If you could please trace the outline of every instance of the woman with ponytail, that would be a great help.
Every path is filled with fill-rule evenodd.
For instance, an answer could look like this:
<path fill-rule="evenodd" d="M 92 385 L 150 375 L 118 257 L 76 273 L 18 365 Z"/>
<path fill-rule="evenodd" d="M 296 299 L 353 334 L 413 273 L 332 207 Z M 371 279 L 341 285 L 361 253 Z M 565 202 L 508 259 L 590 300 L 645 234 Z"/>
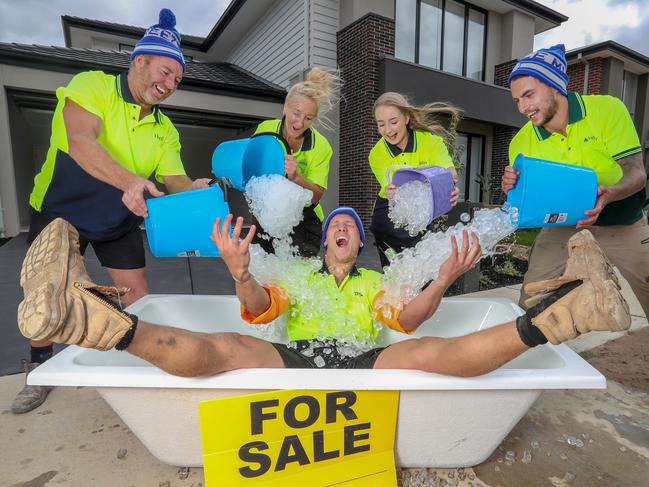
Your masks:
<path fill-rule="evenodd" d="M 459 109 L 443 103 L 432 103 L 420 107 L 411 105 L 403 95 L 393 92 L 386 92 L 377 99 L 373 108 L 373 113 L 381 138 L 369 153 L 369 164 L 380 186 L 380 190 L 375 202 L 370 229 L 374 235 L 382 267 L 390 264 L 385 252 L 389 247 L 398 253 L 405 248 L 416 246 L 425 232 L 413 237 L 401 228 L 396 228 L 388 216 L 389 200 L 393 198 L 396 187 L 389 183 L 386 173 L 391 166 L 398 165 L 413 167 L 436 165 L 448 169 L 457 183 L 458 177 L 446 143 L 449 138 L 449 131 L 434 117 L 441 115 L 449 118 L 449 126 L 455 127 L 459 119 Z M 456 204 L 459 191 L 456 187 L 451 196 L 451 205 Z"/>
<path fill-rule="evenodd" d="M 304 81 L 297 83 L 290 88 L 286 97 L 281 119 L 267 120 L 258 125 L 255 133 L 272 133 L 277 134 L 286 141 L 288 147 L 284 163 L 285 176 L 295 183 L 313 192 L 313 197 L 309 206 L 304 208 L 303 219 L 292 233 L 293 243 L 298 249 L 300 256 L 312 257 L 318 254 L 322 237 L 322 223 L 324 216 L 319 202 L 327 187 L 330 163 L 333 152 L 331 146 L 325 137 L 311 126 L 317 119 L 326 126 L 327 121 L 324 115 L 337 103 L 340 84 L 340 79 L 337 75 L 316 67 L 306 73 Z M 271 241 L 255 237 L 254 243 L 259 243 L 267 252 L 273 252 Z M 263 233 L 263 229 L 259 228 L 256 234 Z"/>

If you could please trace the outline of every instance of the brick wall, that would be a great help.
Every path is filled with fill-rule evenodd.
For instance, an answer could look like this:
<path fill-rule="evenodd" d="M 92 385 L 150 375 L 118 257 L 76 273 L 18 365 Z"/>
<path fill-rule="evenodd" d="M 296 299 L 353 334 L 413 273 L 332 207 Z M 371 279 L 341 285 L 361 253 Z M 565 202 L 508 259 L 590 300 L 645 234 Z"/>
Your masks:
<path fill-rule="evenodd" d="M 568 90 L 583 93 L 585 66 L 578 62 L 578 63 L 569 65 L 568 68 L 569 81 L 568 86 Z"/>
<path fill-rule="evenodd" d="M 509 163 L 509 143 L 518 131 L 518 129 L 510 126 L 494 124 L 491 170 L 489 184 L 490 204 L 501 204 L 504 200 L 504 195 L 501 190 L 501 179 L 505 168 Z"/>
<path fill-rule="evenodd" d="M 502 204 L 504 200 L 504 196 L 500 188 L 500 183 L 504 169 L 509 163 L 508 148 L 511 140 L 518 130 L 508 126 L 495 124 L 493 128 L 493 137 L 492 158 L 489 185 L 489 204 Z M 495 66 L 494 73 L 494 84 L 504 87 L 508 87 L 507 80 L 511 72 L 518 60 L 516 59 Z"/>
<path fill-rule="evenodd" d="M 510 73 L 516 64 L 518 60 L 515 59 L 510 61 L 496 65 L 494 71 L 494 84 L 498 86 L 504 87 L 508 87 L 507 81 Z"/>
<path fill-rule="evenodd" d="M 383 53 L 394 55 L 394 21 L 372 14 L 368 14 L 339 32 L 337 36 L 337 51 L 338 61 L 344 83 L 342 90 L 342 99 L 340 109 L 340 149 L 339 198 L 340 204 L 352 206 L 358 211 L 366 227 L 369 227 L 373 203 L 379 190 L 379 186 L 369 166 L 368 159 L 369 152 L 378 139 L 378 136 L 372 113 L 373 103 L 379 95 L 379 55 Z"/>
<path fill-rule="evenodd" d="M 595 58 L 588 61 L 589 65 L 587 94 L 601 94 L 601 86 L 603 66 L 603 58 Z M 583 94 L 585 70 L 585 65 L 580 62 L 574 62 L 568 66 L 568 71 L 569 79 L 568 90 L 578 92 Z"/>

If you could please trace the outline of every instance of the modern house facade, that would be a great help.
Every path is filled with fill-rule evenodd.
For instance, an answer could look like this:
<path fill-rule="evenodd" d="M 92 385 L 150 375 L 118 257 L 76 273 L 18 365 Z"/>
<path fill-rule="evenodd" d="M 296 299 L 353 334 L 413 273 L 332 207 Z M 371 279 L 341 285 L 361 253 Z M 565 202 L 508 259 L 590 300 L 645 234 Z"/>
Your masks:
<path fill-rule="evenodd" d="M 212 150 L 221 140 L 248 135 L 260 120 L 280 116 L 286 88 L 301 77 L 311 65 L 340 70 L 344 82 L 340 106 L 326 117 L 330 123 L 322 130 L 334 149 L 328 188 L 322 201 L 326 212 L 339 203 L 355 206 L 367 223 L 378 188 L 366 158 L 378 137 L 371 110 L 375 99 L 384 91 L 399 91 L 418 104 L 437 101 L 453 103 L 464 111 L 456 140 L 458 160 L 462 168 L 461 197 L 466 200 L 489 203 L 500 201 L 499 179 L 507 160 L 507 144 L 526 120 L 516 111 L 505 81 L 516 60 L 532 51 L 534 36 L 567 21 L 567 17 L 532 0 L 244 0 L 233 0 L 207 37 L 183 36 L 182 48 L 189 61 L 185 78 L 179 89 L 162 107 L 179 128 L 187 171 L 194 177 L 206 175 Z M 75 72 L 90 68 L 118 72 L 128 67 L 128 53 L 143 33 L 143 28 L 66 16 L 62 18 L 66 48 L 0 44 L 0 229 L 9 237 L 27 226 L 27 199 L 34 174 L 44 157 L 56 87 L 65 84 Z M 571 89 L 589 93 L 609 93 L 623 98 L 632 112 L 645 148 L 649 135 L 648 58 L 615 43 L 604 43 L 569 52 Z"/>

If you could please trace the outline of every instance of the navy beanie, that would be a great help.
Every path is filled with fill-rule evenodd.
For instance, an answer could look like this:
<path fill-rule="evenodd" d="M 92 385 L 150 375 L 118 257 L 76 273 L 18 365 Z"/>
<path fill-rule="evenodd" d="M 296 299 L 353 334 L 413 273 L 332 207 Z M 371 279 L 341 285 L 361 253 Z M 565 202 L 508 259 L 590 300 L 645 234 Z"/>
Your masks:
<path fill-rule="evenodd" d="M 540 49 L 520 59 L 513 69 L 508 79 L 508 85 L 510 86 L 513 79 L 520 76 L 531 76 L 556 89 L 565 96 L 567 96 L 567 87 L 569 78 L 567 72 L 567 63 L 565 53 L 565 47 L 562 43 L 545 49 Z"/>
<path fill-rule="evenodd" d="M 185 61 L 180 46 L 181 36 L 175 28 L 176 20 L 175 16 L 171 10 L 165 8 L 160 11 L 158 24 L 153 25 L 147 29 L 143 37 L 137 43 L 134 50 L 131 55 L 131 60 L 140 55 L 155 55 L 171 57 L 181 64 L 184 72 L 185 68 Z"/>
<path fill-rule="evenodd" d="M 335 215 L 344 214 L 351 216 L 354 220 L 358 229 L 362 245 L 359 250 L 359 254 L 365 245 L 366 241 L 366 238 L 362 222 L 359 215 L 357 213 L 352 207 L 344 206 L 340 206 L 332 211 L 327 217 L 324 223 L 323 228 L 323 234 L 321 244 L 324 245 L 329 224 Z"/>

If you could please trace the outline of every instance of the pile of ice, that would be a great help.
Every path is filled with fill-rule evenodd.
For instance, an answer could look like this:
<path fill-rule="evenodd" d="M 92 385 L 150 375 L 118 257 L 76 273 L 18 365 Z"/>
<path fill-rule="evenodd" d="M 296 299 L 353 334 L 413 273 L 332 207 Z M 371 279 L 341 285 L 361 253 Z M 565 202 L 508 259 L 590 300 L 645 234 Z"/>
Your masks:
<path fill-rule="evenodd" d="M 451 235 L 455 235 L 460 250 L 463 239 L 463 230 L 467 230 L 471 239 L 471 233 L 476 233 L 479 238 L 484 257 L 492 254 L 497 243 L 515 231 L 516 227 L 512 224 L 511 207 L 476 210 L 472 221 L 467 224 L 459 223 L 449 229 L 445 232 L 427 233 L 415 247 L 406 249 L 399 254 L 393 253 L 388 255 L 391 264 L 385 268 L 382 283 L 385 293 L 383 299 L 384 304 L 398 307 L 400 303 L 407 303 L 419 294 L 424 285 L 437 277 L 440 267 L 451 254 Z"/>
<path fill-rule="evenodd" d="M 421 181 L 411 181 L 400 186 L 396 189 L 394 197 L 389 204 L 389 211 L 388 216 L 397 228 L 403 228 L 408 232 L 410 236 L 415 236 L 424 231 L 430 222 L 433 212 L 433 208 L 432 191 L 429 183 Z"/>
<path fill-rule="evenodd" d="M 291 244 L 289 235 L 302 218 L 304 205 L 313 198 L 311 191 L 302 188 L 282 176 L 273 175 L 252 178 L 247 185 L 245 194 L 252 212 L 264 229 L 273 237 L 274 254 L 268 254 L 257 244 L 250 245 L 250 261 L 249 270 L 258 282 L 265 286 L 279 286 L 286 291 L 291 300 L 290 312 L 303 318 L 305 323 L 316 322 L 321 324 L 322 339 L 334 337 L 341 341 L 338 347 L 338 354 L 345 356 L 355 356 L 373 347 L 373 342 L 367 332 L 362 333 L 359 324 L 354 321 L 347 312 L 338 292 L 324 282 L 331 277 L 327 272 L 320 272 L 323 261 L 317 258 L 304 259 L 298 256 L 297 251 Z M 286 318 L 282 316 L 269 325 L 257 328 L 265 339 L 273 341 L 282 341 L 286 336 Z"/>
<path fill-rule="evenodd" d="M 275 254 L 268 254 L 258 245 L 250 245 L 251 259 L 249 269 L 259 283 L 265 286 L 277 285 L 285 290 L 291 301 L 291 312 L 304 318 L 304 324 L 317 323 L 321 332 L 320 341 L 333 337 L 337 337 L 336 347 L 340 356 L 355 356 L 374 347 L 371 330 L 363 332 L 347 311 L 338 291 L 325 283 L 331 276 L 326 272 L 322 272 L 322 260 L 317 258 L 305 259 L 297 256 L 295 248 L 291 247 L 289 235 L 293 228 L 301 219 L 304 206 L 311 198 L 311 192 L 300 187 L 280 176 L 264 176 L 250 180 L 246 188 L 246 197 L 253 213 L 267 232 L 274 237 Z M 476 211 L 473 220 L 467 224 L 459 223 L 445 232 L 427 233 L 417 245 L 398 254 L 389 254 L 390 266 L 385 268 L 382 283 L 384 293 L 382 306 L 396 307 L 411 300 L 420 293 L 424 285 L 437 277 L 440 268 L 451 252 L 451 235 L 455 235 L 461 249 L 464 230 L 478 235 L 485 256 L 492 253 L 496 244 L 515 231 L 515 209 L 504 207 Z M 282 341 L 286 339 L 286 318 L 282 316 L 271 324 L 257 329 L 262 330 L 265 338 L 272 341 Z M 301 352 L 307 355 L 314 351 L 311 347 Z M 375 321 L 374 330 L 380 329 L 382 325 Z M 388 308 L 383 308 L 383 314 L 389 315 Z M 325 357 L 317 363 L 324 363 Z"/>
<path fill-rule="evenodd" d="M 245 197 L 251 210 L 266 233 L 272 237 L 279 238 L 288 236 L 295 226 L 299 224 L 303 216 L 303 210 L 313 197 L 312 191 L 301 187 L 280 175 L 274 174 L 251 178 L 245 189 Z"/>
<path fill-rule="evenodd" d="M 280 239 L 275 246 L 276 254 L 268 254 L 258 245 L 250 245 L 251 260 L 249 268 L 251 273 L 259 283 L 265 286 L 281 286 L 290 298 L 292 317 L 300 315 L 306 327 L 310 323 L 319 323 L 320 339 L 335 337 L 342 342 L 337 352 L 344 356 L 355 356 L 374 347 L 371 337 L 366 331 L 362 332 L 360 326 L 347 311 L 344 302 L 337 291 L 325 282 L 332 277 L 326 272 L 320 272 L 323 262 L 317 258 L 301 258 L 295 254 L 295 249 L 291 247 L 285 239 Z M 286 335 L 285 331 L 286 321 L 276 320 L 265 328 L 264 338 L 278 340 Z M 381 327 L 377 323 L 375 327 Z"/>

